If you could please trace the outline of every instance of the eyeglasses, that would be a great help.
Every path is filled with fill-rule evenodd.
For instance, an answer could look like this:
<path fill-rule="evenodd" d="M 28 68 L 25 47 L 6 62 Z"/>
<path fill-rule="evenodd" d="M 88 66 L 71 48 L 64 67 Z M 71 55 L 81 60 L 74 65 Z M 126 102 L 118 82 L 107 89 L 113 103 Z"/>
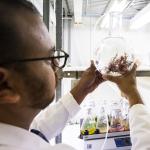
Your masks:
<path fill-rule="evenodd" d="M 54 50 L 53 56 L 45 57 L 36 58 L 32 58 L 16 59 L 11 59 L 7 61 L 1 62 L 0 61 L 0 65 L 6 65 L 14 63 L 30 62 L 35 61 L 44 61 L 42 60 L 52 61 L 52 64 L 56 67 L 60 68 L 61 69 L 65 67 L 67 60 L 69 56 L 65 51 L 61 50 Z"/>

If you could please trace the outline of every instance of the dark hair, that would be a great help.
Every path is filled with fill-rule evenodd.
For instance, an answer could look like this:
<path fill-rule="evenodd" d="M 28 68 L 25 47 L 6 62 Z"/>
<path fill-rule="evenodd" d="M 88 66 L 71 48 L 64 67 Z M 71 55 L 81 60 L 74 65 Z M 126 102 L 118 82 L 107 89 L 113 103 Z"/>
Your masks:
<path fill-rule="evenodd" d="M 23 43 L 25 42 L 21 39 L 19 34 L 20 34 L 17 29 L 15 21 L 15 15 L 19 9 L 24 9 L 31 12 L 32 15 L 32 13 L 39 16 L 40 16 L 39 12 L 38 11 L 34 5 L 30 2 L 26 0 L 0 0 L 0 63 L 10 59 L 18 58 L 25 55 L 25 52 L 20 50 L 24 49 L 23 48 Z"/>

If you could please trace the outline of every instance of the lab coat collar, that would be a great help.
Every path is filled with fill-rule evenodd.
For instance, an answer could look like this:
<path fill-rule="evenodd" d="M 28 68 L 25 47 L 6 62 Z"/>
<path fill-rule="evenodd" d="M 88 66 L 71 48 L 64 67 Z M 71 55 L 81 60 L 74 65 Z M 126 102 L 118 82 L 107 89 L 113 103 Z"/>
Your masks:
<path fill-rule="evenodd" d="M 14 126 L 8 124 L 0 123 L 0 145 L 9 145 L 7 146 L 17 147 L 21 149 L 28 149 L 33 150 L 38 147 L 38 149 L 42 148 L 42 150 L 45 146 L 45 150 L 48 146 L 51 146 L 43 140 L 43 139 L 36 135 L 22 128 L 21 128 Z"/>

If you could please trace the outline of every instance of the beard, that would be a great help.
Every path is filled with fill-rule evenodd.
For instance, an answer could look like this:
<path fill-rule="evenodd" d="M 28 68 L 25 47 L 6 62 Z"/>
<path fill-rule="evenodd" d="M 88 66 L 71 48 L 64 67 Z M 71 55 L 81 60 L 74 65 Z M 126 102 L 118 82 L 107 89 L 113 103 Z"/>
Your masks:
<path fill-rule="evenodd" d="M 24 90 L 26 94 L 26 98 L 28 107 L 40 110 L 45 108 L 50 104 L 53 102 L 55 96 L 56 80 L 57 82 L 56 78 L 54 78 L 50 79 L 48 75 L 41 74 L 40 76 L 35 76 L 31 75 L 27 76 L 24 78 L 24 82 L 27 83 Z"/>
<path fill-rule="evenodd" d="M 43 102 L 39 101 L 40 102 L 36 101 L 38 102 L 33 104 L 30 106 L 35 109 L 40 109 L 40 110 L 44 109 L 48 106 L 54 101 L 55 96 L 54 94 L 53 98 L 49 99 L 45 99 L 44 102 L 42 101 Z"/>
<path fill-rule="evenodd" d="M 34 90 L 38 92 L 35 94 L 34 95 L 34 100 L 33 98 L 31 107 L 37 109 L 43 109 L 47 107 L 47 106 L 53 102 L 55 95 L 55 88 L 53 93 L 53 91 L 49 85 L 49 82 L 45 81 L 47 82 L 44 82 L 40 80 L 37 80 L 39 81 L 34 84 L 38 83 L 38 85 L 35 85 L 35 86 Z M 34 92 L 33 90 L 32 95 Z"/>
<path fill-rule="evenodd" d="M 21 90 L 23 101 L 23 105 L 31 108 L 40 110 L 43 109 L 53 102 L 55 95 L 55 90 L 59 80 L 58 78 L 60 73 L 58 73 L 59 70 L 54 69 L 49 67 L 49 66 L 34 67 L 30 65 L 29 68 L 27 65 L 25 69 L 19 74 L 21 74 L 23 81 L 23 85 L 20 90 Z"/>

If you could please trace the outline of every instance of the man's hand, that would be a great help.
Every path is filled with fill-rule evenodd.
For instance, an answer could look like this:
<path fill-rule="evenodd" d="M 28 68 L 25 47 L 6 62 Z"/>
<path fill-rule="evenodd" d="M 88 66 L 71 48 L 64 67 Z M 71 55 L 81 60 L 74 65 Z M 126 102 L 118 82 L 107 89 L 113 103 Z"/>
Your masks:
<path fill-rule="evenodd" d="M 119 88 L 125 97 L 128 99 L 131 106 L 135 104 L 141 103 L 143 104 L 142 100 L 137 88 L 136 79 L 136 70 L 137 66 L 135 63 L 131 71 L 126 72 L 124 75 L 118 76 L 114 76 L 106 74 L 107 75 L 103 75 L 103 78 L 107 80 L 111 81 L 117 84 Z"/>
<path fill-rule="evenodd" d="M 81 103 L 83 100 L 87 95 L 88 94 L 96 89 L 100 83 L 101 83 L 105 80 L 102 78 L 102 74 L 98 71 L 97 71 L 93 61 L 91 61 L 91 66 L 83 73 L 81 78 L 78 83 L 71 91 L 71 93 L 77 102 L 78 104 L 82 104 Z"/>

